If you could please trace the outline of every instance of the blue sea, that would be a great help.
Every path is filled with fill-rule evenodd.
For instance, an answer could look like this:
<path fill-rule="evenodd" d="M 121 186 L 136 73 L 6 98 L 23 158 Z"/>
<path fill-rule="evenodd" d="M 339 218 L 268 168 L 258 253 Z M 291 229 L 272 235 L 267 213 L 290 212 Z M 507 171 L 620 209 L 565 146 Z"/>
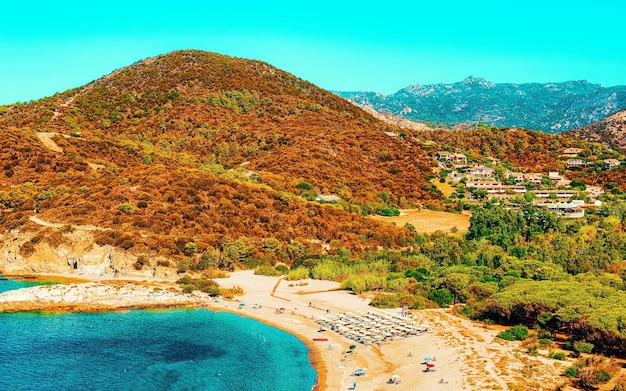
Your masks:
<path fill-rule="evenodd" d="M 316 373 L 309 361 L 307 347 L 292 335 L 254 320 L 234 314 L 203 309 L 55 314 L 33 313 L 0 314 L 0 390 L 174 390 L 257 391 L 295 390 L 310 391 L 315 382 Z M 0 281 L 1 287 L 8 282 Z"/>
<path fill-rule="evenodd" d="M 0 293 L 7 291 L 38 285 L 42 285 L 42 282 L 35 281 L 31 280 L 16 280 L 11 278 L 4 280 L 0 280 Z M 45 282 L 46 285 L 51 284 L 51 282 Z M 1 279 L 5 277 L 0 276 Z"/>

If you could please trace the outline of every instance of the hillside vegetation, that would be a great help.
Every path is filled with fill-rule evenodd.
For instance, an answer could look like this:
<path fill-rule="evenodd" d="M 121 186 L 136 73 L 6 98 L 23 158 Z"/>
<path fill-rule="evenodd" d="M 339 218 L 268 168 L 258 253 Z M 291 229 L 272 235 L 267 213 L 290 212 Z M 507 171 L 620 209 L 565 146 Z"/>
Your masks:
<path fill-rule="evenodd" d="M 345 248 L 357 254 L 369 248 L 405 246 L 409 230 L 381 225 L 363 216 L 391 206 L 411 206 L 439 196 L 425 180 L 432 163 L 416 143 L 386 136 L 383 132 L 396 130 L 334 95 L 263 62 L 235 58 L 199 51 L 180 51 L 140 61 L 85 86 L 36 101 L 7 107 L 0 116 L 2 174 L 0 178 L 0 226 L 4 231 L 24 227 L 34 210 L 45 221 L 63 224 L 91 224 L 109 230 L 99 234 L 96 241 L 139 253 L 162 254 L 196 264 L 204 257 L 208 264 L 226 265 L 288 262 L 302 253 L 320 254 L 326 247 Z M 51 152 L 36 135 L 46 132 L 64 153 Z M 318 194 L 337 194 L 340 202 L 326 205 L 313 201 Z"/>
<path fill-rule="evenodd" d="M 601 143 L 609 147 L 622 150 L 623 152 L 626 148 L 626 110 L 622 110 L 600 121 L 578 128 L 572 130 L 568 132 L 569 136 Z"/>

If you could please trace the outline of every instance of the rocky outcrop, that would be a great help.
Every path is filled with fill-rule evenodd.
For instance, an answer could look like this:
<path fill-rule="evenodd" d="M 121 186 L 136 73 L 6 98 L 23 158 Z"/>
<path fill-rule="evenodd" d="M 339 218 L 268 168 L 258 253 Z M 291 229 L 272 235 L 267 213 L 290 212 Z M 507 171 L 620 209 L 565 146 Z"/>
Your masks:
<path fill-rule="evenodd" d="M 197 306 L 206 303 L 211 299 L 207 294 L 196 292 L 188 294 L 182 293 L 174 287 L 165 287 L 154 285 L 144 285 L 127 282 L 111 283 L 104 283 L 91 282 L 87 283 L 62 284 L 27 288 L 0 293 L 0 312 L 37 311 L 103 311 L 130 308 L 153 308 L 164 307 Z"/>
<path fill-rule="evenodd" d="M 29 229 L 13 230 L 0 239 L 0 273 L 9 274 L 55 273 L 102 276 L 128 276 L 154 278 L 169 280 L 176 278 L 176 270 L 169 267 L 160 265 L 170 265 L 169 260 L 158 258 L 147 259 L 139 270 L 136 266 L 137 255 L 112 246 L 99 246 L 94 239 L 94 230 L 76 226 L 69 230 L 54 226 L 46 225 L 42 228 L 41 219 L 30 219 L 38 225 L 28 225 Z M 52 235 L 56 236 L 55 243 L 48 238 Z"/>

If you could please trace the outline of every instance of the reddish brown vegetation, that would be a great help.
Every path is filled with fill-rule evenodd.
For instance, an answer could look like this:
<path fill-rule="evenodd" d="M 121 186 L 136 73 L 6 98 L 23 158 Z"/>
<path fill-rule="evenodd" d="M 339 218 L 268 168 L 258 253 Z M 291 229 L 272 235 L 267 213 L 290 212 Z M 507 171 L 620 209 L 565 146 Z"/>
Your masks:
<path fill-rule="evenodd" d="M 258 250 L 263 239 L 273 237 L 285 245 L 295 240 L 307 244 L 309 253 L 322 251 L 309 240 L 324 243 L 336 239 L 356 253 L 368 249 L 405 246 L 409 232 L 380 224 L 332 206 L 324 206 L 292 196 L 305 192 L 298 184 L 310 184 L 310 193 L 336 193 L 351 204 L 388 203 L 403 207 L 434 197 L 424 179 L 430 171 L 430 159 L 416 143 L 386 136 L 383 131 L 395 130 L 334 95 L 264 63 L 193 51 L 182 51 L 142 61 L 85 86 L 32 103 L 14 106 L 0 116 L 1 142 L 0 204 L 6 209 L 0 214 L 0 225 L 4 230 L 24 225 L 34 209 L 40 211 L 41 218 L 65 224 L 91 224 L 113 230 L 101 233 L 97 241 L 127 249 L 183 256 L 180 243 L 195 242 L 199 253 L 209 247 L 220 249 L 227 242 L 244 236 Z M 36 131 L 52 131 L 62 133 L 53 139 L 65 152 L 61 154 L 47 150 L 36 137 Z M 247 162 L 239 171 L 227 171 Z"/>

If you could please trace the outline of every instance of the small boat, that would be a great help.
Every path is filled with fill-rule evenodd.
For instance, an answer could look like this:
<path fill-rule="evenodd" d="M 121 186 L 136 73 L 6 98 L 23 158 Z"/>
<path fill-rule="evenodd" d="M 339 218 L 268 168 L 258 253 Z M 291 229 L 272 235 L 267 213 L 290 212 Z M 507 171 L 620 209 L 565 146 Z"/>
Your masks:
<path fill-rule="evenodd" d="M 318 337 L 320 338 L 313 338 L 313 341 L 328 341 L 328 338 Z"/>

